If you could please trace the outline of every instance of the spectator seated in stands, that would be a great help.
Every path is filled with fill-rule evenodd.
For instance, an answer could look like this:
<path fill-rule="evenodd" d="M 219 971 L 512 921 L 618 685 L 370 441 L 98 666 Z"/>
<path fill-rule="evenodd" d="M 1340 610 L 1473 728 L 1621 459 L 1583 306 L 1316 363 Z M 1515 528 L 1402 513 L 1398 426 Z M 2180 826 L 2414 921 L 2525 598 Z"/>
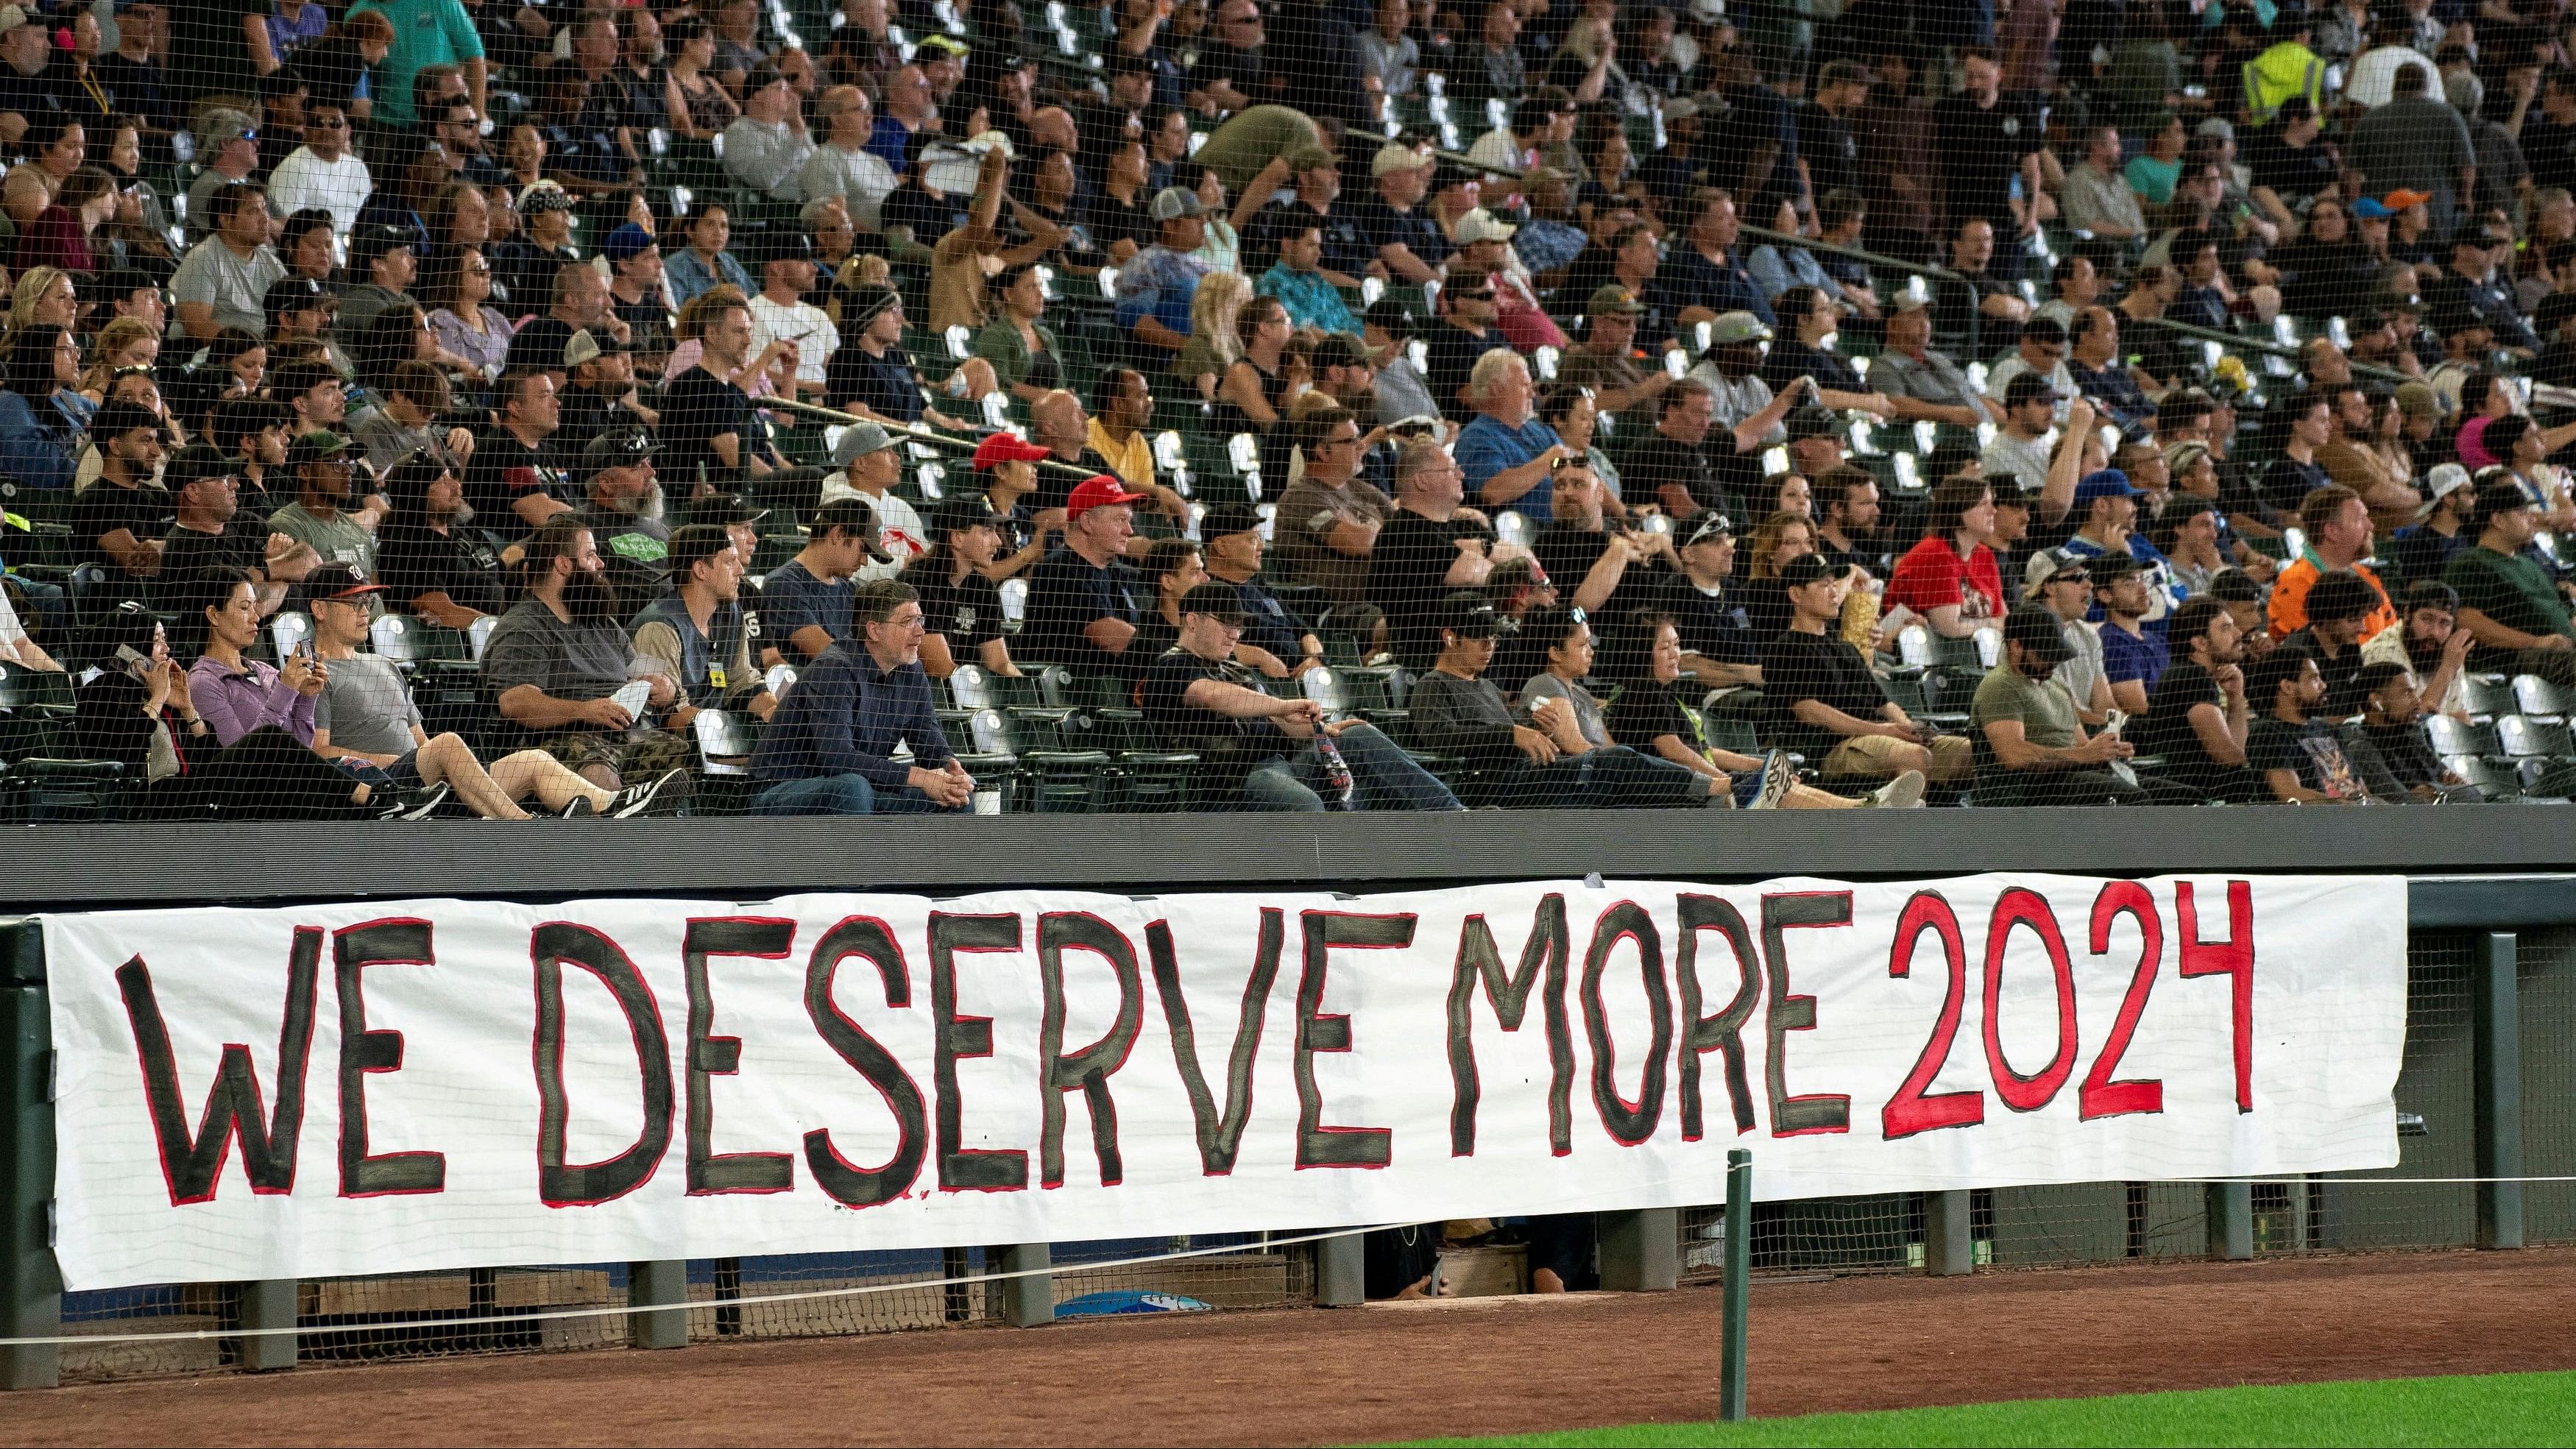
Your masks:
<path fill-rule="evenodd" d="M 1646 664 L 1644 677 L 1628 679 L 1602 721 L 1608 740 L 1644 738 L 1644 751 L 1725 784 L 1741 808 L 1833 809 L 1866 806 L 1909 807 L 1921 804 L 1923 777 L 1910 772 L 1897 776 L 1873 794 L 1857 798 L 1838 796 L 1796 781 L 1794 768 L 1784 752 L 1773 750 L 1758 758 L 1709 745 L 1702 712 L 1684 699 L 1694 687 L 1683 676 L 1684 651 L 1672 618 L 1649 610 L 1633 617 L 1624 634 L 1631 655 L 1642 646 Z M 1559 675 L 1554 668 L 1531 681 L 1530 690 Z M 1579 680 L 1564 680 L 1569 690 L 1581 691 Z"/>
<path fill-rule="evenodd" d="M 1730 519 L 1723 513 L 1703 512 L 1668 537 L 1680 541 L 1670 552 L 1676 568 L 1658 579 L 1646 596 L 1646 607 L 1670 620 L 1682 656 L 1679 668 L 1703 689 L 1760 684 L 1761 659 L 1768 641 L 1759 634 L 1742 599 L 1729 593 L 1737 547 Z"/>
<path fill-rule="evenodd" d="M 334 432 L 318 430 L 300 434 L 290 445 L 287 462 L 297 487 L 296 501 L 276 511 L 270 518 L 270 528 L 312 548 L 322 561 L 349 564 L 370 580 L 375 574 L 377 540 L 357 510 L 355 452 L 344 437 Z"/>
<path fill-rule="evenodd" d="M 2507 474 L 2479 485 L 2469 525 L 2477 531 L 2476 545 L 2453 554 L 2442 577 L 2456 592 L 2460 602 L 2459 622 L 2475 639 L 2468 663 L 2479 672 L 2532 673 L 2562 685 L 2576 685 L 2576 626 L 2547 566 L 2531 555 L 2532 542 L 2544 525 L 2543 504 L 2522 481 Z"/>
<path fill-rule="evenodd" d="M 2422 723 L 2426 709 L 2405 667 L 2388 661 L 2365 664 L 2348 685 L 2349 701 L 2359 707 L 2361 738 L 2410 801 L 2418 803 L 2475 802 L 2483 800 L 2483 793 L 2443 765 L 2432 749 Z M 2560 764 L 2530 792 L 2539 796 L 2564 795 L 2576 780 L 2576 772 Z"/>
<path fill-rule="evenodd" d="M 865 421 L 849 425 L 833 448 L 830 471 L 825 472 L 821 495 L 827 501 L 854 499 L 864 502 L 875 521 L 874 535 L 882 560 L 862 566 L 856 578 L 891 577 L 928 545 L 921 514 L 893 488 L 900 480 L 904 458 L 900 440 L 880 425 Z M 1019 444 L 1009 433 L 993 433 L 978 448 L 979 455 L 989 448 Z"/>
<path fill-rule="evenodd" d="M 2092 576 L 2084 560 L 2060 559 L 2026 590 L 2027 601 L 2057 617 L 2068 654 L 2051 676 L 2075 703 L 2080 721 L 2089 730 L 2103 727 L 2115 705 L 2104 670 L 2103 645 L 2097 629 L 2085 620 L 2093 601 Z"/>
<path fill-rule="evenodd" d="M 2161 772 L 2212 799 L 2241 804 L 2269 798 L 2269 788 L 2247 765 L 2247 749 L 2252 719 L 2247 697 L 2245 634 L 2229 605 L 2212 596 L 2187 600 L 2171 619 L 2168 634 L 2174 660 L 2156 682 L 2147 714 L 2132 727 L 2144 751 L 2162 760 Z"/>
<path fill-rule="evenodd" d="M 2249 767 L 2260 777 L 2270 801 L 2289 804 L 2365 804 L 2376 798 L 2402 798 L 2402 792 L 2381 766 L 2375 786 L 2328 720 L 2317 716 L 2326 690 L 2312 655 L 2284 648 L 2255 661 L 2245 669 L 2247 696 L 2261 712 L 2252 725 L 2246 750 Z"/>
<path fill-rule="evenodd" d="M 2341 570 L 2319 576 L 2306 599 L 2307 626 L 2279 642 L 2282 648 L 2304 652 L 2317 662 L 2329 701 L 2350 704 L 2356 713 L 2360 703 L 2348 697 L 2355 678 L 2365 663 L 2361 642 L 2380 630 L 2372 623 L 2385 600 L 2358 574 Z"/>
<path fill-rule="evenodd" d="M 959 764 L 937 718 L 932 689 L 919 661 L 924 617 L 913 588 L 897 579 L 877 579 L 855 588 L 846 633 L 801 672 L 762 732 L 749 769 L 758 789 L 751 812 L 764 815 L 858 815 L 960 811 L 969 807 L 976 782 Z M 910 745 L 911 761 L 893 758 L 898 742 Z"/>
<path fill-rule="evenodd" d="M 677 808 L 692 791 L 683 764 L 691 752 L 682 736 L 650 726 L 651 711 L 670 709 L 679 698 L 675 682 L 635 652 L 619 619 L 592 531 L 570 520 L 556 520 L 530 537 L 521 566 L 525 597 L 500 618 L 482 657 L 482 676 L 515 748 L 540 747 L 596 785 L 618 791 L 630 777 L 641 794 L 620 797 L 619 812 L 640 798 L 657 812 Z"/>
<path fill-rule="evenodd" d="M 1311 627 L 1281 600 L 1261 574 L 1266 545 L 1262 533 L 1264 522 L 1251 504 L 1227 499 L 1208 507 L 1199 525 L 1205 551 L 1205 566 L 1211 579 L 1237 589 L 1243 610 L 1234 659 L 1254 666 L 1267 676 L 1280 679 L 1299 678 L 1322 663 L 1322 645 Z"/>
<path fill-rule="evenodd" d="M 1439 810 L 1463 809 L 1451 792 L 1373 726 L 1355 720 L 1329 721 L 1311 699 L 1274 697 L 1236 681 L 1230 658 L 1247 625 L 1241 597 L 1235 585 L 1213 581 L 1193 587 L 1180 601 L 1179 643 L 1146 666 L 1138 692 L 1145 714 L 1171 747 L 1199 755 L 1199 802 L 1204 808 L 1316 812 L 1329 808 Z"/>
<path fill-rule="evenodd" d="M 531 819 L 518 802 L 533 798 L 548 812 L 572 816 L 609 813 L 618 804 L 614 793 L 587 782 L 541 750 L 523 750 L 493 762 L 488 772 L 462 738 L 452 732 L 430 737 L 403 677 L 393 663 L 365 650 L 381 585 L 368 583 L 345 564 L 318 566 L 304 584 L 312 605 L 314 659 L 323 683 L 312 709 L 311 749 L 377 791 L 412 796 L 427 792 L 434 798 L 412 806 L 414 815 L 442 801 L 447 791 L 482 819 Z"/>
<path fill-rule="evenodd" d="M 994 676 L 1019 677 L 1023 674 L 1010 651 L 1004 606 L 997 586 L 986 572 L 998 554 L 1001 537 L 990 514 L 975 500 L 952 497 L 932 506 L 923 529 L 928 547 L 903 565 L 899 578 L 914 589 L 924 611 L 923 667 L 932 678 L 948 678 L 960 664 L 974 664 Z"/>
<path fill-rule="evenodd" d="M 2137 751 L 2114 730 L 2088 735 L 2065 688 L 2052 676 L 2069 657 L 2060 619 L 2051 610 L 2025 605 L 2005 617 L 2003 665 L 1987 673 L 1975 693 L 1971 723 L 1984 741 L 1975 792 L 1978 805 L 2194 804 L 2201 797 L 2189 787 L 2119 769 Z"/>
<path fill-rule="evenodd" d="M 1467 391 L 1477 410 L 1458 435 L 1454 451 L 1464 477 L 1464 487 L 1485 508 L 1516 508 L 1534 521 L 1552 517 L 1551 474 L 1558 465 L 1579 466 L 1580 457 L 1570 453 L 1553 429 L 1535 415 L 1532 383 L 1526 360 L 1500 343 L 1475 359 L 1468 374 Z"/>
<path fill-rule="evenodd" d="M 19 326 L 8 335 L 7 389 L 0 391 L 0 473 L 34 490 L 61 492 L 72 488 L 75 472 L 74 455 L 95 409 L 78 392 L 80 350 L 77 335 L 59 324 Z"/>
<path fill-rule="evenodd" d="M 1903 609 L 1943 637 L 1966 638 L 2002 615 L 2007 601 L 1993 544 L 1997 539 L 1995 489 L 1981 478 L 1961 476 L 1944 480 L 1927 503 L 1925 536 L 1894 565 L 1883 602 L 1892 622 Z"/>
<path fill-rule="evenodd" d="M 1989 419 L 1990 410 L 2000 422 L 2000 408 L 1993 408 L 1978 396 L 1951 357 L 1929 347 L 1932 324 L 1929 302 L 1903 293 L 1893 300 L 1886 324 L 1886 349 L 1871 360 L 1866 379 L 1871 391 L 1886 398 L 1895 417 L 1903 421 L 1927 420 L 1970 429 Z"/>
<path fill-rule="evenodd" d="M 497 615 L 509 606 L 509 590 L 503 578 L 500 550 L 476 527 L 455 472 L 426 450 L 399 463 L 386 478 L 386 492 L 394 507 L 379 535 L 377 581 L 384 584 L 390 604 L 448 628 L 469 629 L 486 616 Z"/>
<path fill-rule="evenodd" d="M 163 457 L 159 424 L 153 416 L 134 404 L 118 403 L 100 409 L 92 434 L 100 445 L 102 468 L 98 481 L 76 497 L 84 561 L 104 564 L 124 580 L 142 582 L 162 575 L 166 540 L 176 510 L 173 498 L 151 479 L 162 470 Z"/>
<path fill-rule="evenodd" d="M 926 380 L 901 342 L 905 327 L 904 303 L 892 287 L 860 287 L 844 296 L 841 329 L 846 343 L 833 355 L 825 390 L 827 404 L 885 424 L 963 431 L 967 425 L 932 405 Z M 944 396 L 968 401 L 982 398 L 998 386 L 990 361 L 970 356 L 940 388 Z M 748 354 L 751 335 L 746 319 L 738 347 L 730 335 L 723 338 L 724 352 L 718 356 L 717 322 L 711 318 L 705 334 L 710 354 L 697 372 L 722 376 L 718 369 L 739 368 Z"/>
<path fill-rule="evenodd" d="M 674 730 L 687 731 L 701 709 L 743 710 L 760 719 L 770 718 L 776 703 L 754 663 L 739 592 L 745 567 L 726 528 L 697 523 L 671 533 L 665 558 L 673 588 L 636 613 L 629 624 L 636 654 L 676 684 L 677 696 L 665 725 Z"/>
<path fill-rule="evenodd" d="M 1359 475 L 1365 457 L 1384 430 L 1362 428 L 1357 418 L 1339 405 L 1325 405 L 1308 412 L 1295 428 L 1304 471 L 1279 497 L 1274 541 L 1283 575 L 1319 589 L 1335 609 L 1364 610 L 1371 555 L 1391 505 L 1386 496 Z"/>
<path fill-rule="evenodd" d="M 241 568 L 257 578 L 262 617 L 274 612 L 283 603 L 288 585 L 301 579 L 320 559 L 311 548 L 284 534 L 271 531 L 264 519 L 247 513 L 240 504 L 239 483 L 226 461 L 200 449 L 171 460 L 163 474 L 177 515 L 163 545 L 162 567 L 171 579 L 193 579 L 208 567 Z"/>
<path fill-rule="evenodd" d="M 783 201 L 799 200 L 798 179 L 816 150 L 795 88 L 774 63 L 765 62 L 752 68 L 742 85 L 742 114 L 725 128 L 721 153 L 725 172 L 739 185 Z"/>
<path fill-rule="evenodd" d="M 2105 468 L 2088 473 L 2076 486 L 2070 516 L 2078 521 L 2077 529 L 2060 548 L 2034 553 L 2024 573 L 2033 577 L 2060 560 L 2088 562 L 2114 554 L 2134 563 L 2145 579 L 2147 598 L 2146 622 L 2160 630 L 2171 609 L 2180 602 L 2184 592 L 2163 552 L 2137 527 L 2144 495 L 2121 470 Z"/>
<path fill-rule="evenodd" d="M 782 342 L 791 350 L 792 366 L 782 367 L 774 379 L 777 395 L 791 399 L 820 400 L 828 391 L 829 364 L 842 345 L 838 330 L 823 309 L 806 299 L 816 290 L 818 271 L 812 240 L 803 232 L 792 228 L 769 234 L 761 258 L 763 289 L 747 301 L 753 325 L 749 351 L 760 356 Z"/>
<path fill-rule="evenodd" d="M 1704 510 L 1736 515 L 1744 508 L 1743 490 L 1758 480 L 1758 468 L 1738 456 L 1732 437 L 1713 434 L 1716 400 L 1710 389 L 1696 380 L 1683 379 L 1662 391 L 1653 404 L 1654 427 L 1628 447 L 1621 460 L 1624 494 L 1640 506 L 1651 503 L 1676 520 L 1691 519 Z"/>
<path fill-rule="evenodd" d="M 2146 571 L 2127 555 L 2111 554 L 2089 560 L 2096 607 L 2102 615 L 2099 632 L 2103 650 L 2103 670 L 2115 704 L 2134 717 L 2148 714 L 2153 689 L 2170 661 L 2166 631 L 2148 627 L 2145 616 L 2153 605 Z"/>
<path fill-rule="evenodd" d="M 2365 585 L 2369 596 L 2367 638 L 2395 625 L 2398 615 L 2377 575 L 2362 561 L 2372 553 L 2373 528 L 2364 499 L 2348 488 L 2330 484 L 2310 491 L 2295 507 L 2306 543 L 2300 555 L 2281 569 L 2273 582 L 2268 605 L 2268 627 L 2276 639 L 2285 639 L 2306 626 L 2314 615 L 2307 602 L 2311 590 L 2325 574 L 2344 572 Z"/>
<path fill-rule="evenodd" d="M 838 498 L 816 510 L 807 527 L 808 542 L 791 560 L 766 574 L 761 593 L 764 665 L 782 662 L 798 666 L 820 657 L 833 643 L 850 641 L 850 604 L 856 586 L 852 579 L 861 567 L 884 558 L 874 542 L 875 517 L 864 501 Z"/>
<path fill-rule="evenodd" d="M 2414 521 L 2395 530 L 2386 562 L 2391 576 L 2407 585 L 2425 581 L 2439 582 L 2452 554 L 2474 542 L 2465 525 L 2476 494 L 2468 470 L 2455 462 L 2434 467 L 2427 476 L 2426 501 L 2415 510 Z"/>
<path fill-rule="evenodd" d="M 1146 604 L 1143 582 L 1123 556 L 1134 531 L 1132 505 L 1146 495 L 1129 492 L 1113 477 L 1101 474 L 1078 485 L 1067 500 L 1064 539 L 1030 572 L 1025 624 L 1019 642 L 1030 659 L 1067 665 L 1081 674 L 1135 678 L 1150 661 L 1138 659 L 1131 648 Z"/>
<path fill-rule="evenodd" d="M 408 289 L 417 277 L 419 239 L 409 228 L 376 223 L 360 227 L 350 237 L 349 272 L 366 280 L 342 290 L 336 324 L 341 336 L 354 339 L 368 329 L 379 315 L 396 306 L 417 306 Z"/>
<path fill-rule="evenodd" d="M 2391 662 L 2405 667 L 2418 698 L 2433 711 L 2464 716 L 2469 713 L 2462 679 L 2475 637 L 2458 625 L 2459 595 L 2439 578 L 2423 578 L 2407 586 L 2401 601 L 2402 623 L 2366 638 L 2361 655 L 2367 663 Z"/>
<path fill-rule="evenodd" d="M 1673 534 L 1609 527 L 1604 512 L 1606 490 L 1588 467 L 1573 459 L 1556 476 L 1555 521 L 1536 534 L 1527 545 L 1546 575 L 1570 590 L 1570 604 L 1608 618 L 1623 618 L 1652 594 L 1660 571 L 1673 565 Z"/>
<path fill-rule="evenodd" d="M 1891 779 L 1910 770 L 1942 785 L 1963 779 L 1973 764 L 1973 748 L 1966 738 L 1942 734 L 1915 721 L 1891 699 L 1859 651 L 1838 633 L 1849 578 L 1815 553 L 1792 557 L 1780 570 L 1779 584 L 1792 607 L 1789 628 L 1767 646 L 1762 665 L 1767 742 L 1804 755 L 1826 780 Z"/>
<path fill-rule="evenodd" d="M 1142 356 L 1166 360 L 1179 354 L 1191 334 L 1191 307 L 1199 282 L 1210 271 L 1207 262 L 1195 255 L 1205 239 L 1204 205 L 1192 190 L 1170 185 L 1155 195 L 1149 210 L 1157 229 L 1155 242 L 1118 269 L 1115 317 L 1120 330 L 1130 338 Z"/>
<path fill-rule="evenodd" d="M 567 489 L 560 470 L 547 461 L 543 448 L 560 426 L 561 406 L 555 382 L 544 371 L 516 371 L 503 374 L 492 390 L 498 422 L 479 433 L 473 455 L 461 475 L 463 498 L 480 527 L 513 544 L 574 506 L 560 495 Z"/>
<path fill-rule="evenodd" d="M 1318 223 L 1283 228 L 1277 235 L 1278 260 L 1259 278 L 1257 293 L 1280 300 L 1293 326 L 1357 336 L 1361 329 L 1359 321 L 1351 315 L 1337 288 L 1319 268 L 1324 248 L 1323 229 Z"/>
<path fill-rule="evenodd" d="M 2083 397 L 2092 402 L 2099 417 L 2134 436 L 2144 436 L 2152 424 L 2156 409 L 2138 380 L 2119 358 L 2120 332 L 2114 312 L 2096 305 L 2077 312 L 2068 329 L 2070 352 L 2067 367 Z"/>
<path fill-rule="evenodd" d="M 265 336 L 265 297 L 270 286 L 287 275 L 287 267 L 269 245 L 269 217 L 262 188 L 249 185 L 227 185 L 213 192 L 202 211 L 214 231 L 194 244 L 170 281 L 175 315 L 186 341 L 209 343 L 221 327 L 237 327 Z M 193 201 L 188 212 L 192 227 L 202 213 Z"/>

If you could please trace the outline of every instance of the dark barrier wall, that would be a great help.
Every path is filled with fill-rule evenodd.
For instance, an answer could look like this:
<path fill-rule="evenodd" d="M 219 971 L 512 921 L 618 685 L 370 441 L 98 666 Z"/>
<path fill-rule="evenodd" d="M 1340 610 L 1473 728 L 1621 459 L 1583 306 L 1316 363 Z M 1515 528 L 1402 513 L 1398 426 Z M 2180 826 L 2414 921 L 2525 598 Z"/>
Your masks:
<path fill-rule="evenodd" d="M 984 887 L 1064 885 L 1119 891 L 1277 883 L 1369 888 L 1605 874 L 1722 881 L 1797 875 L 1848 878 L 1935 876 L 2000 869 L 2126 875 L 2195 871 L 2407 874 L 2418 879 L 2576 869 L 2576 834 L 2558 809 L 2501 806 L 2443 807 L 1835 812 L 1579 811 L 1428 814 L 819 819 L 683 819 L 502 825 L 478 821 L 286 826 L 91 825 L 0 834 L 0 906 L 24 910 L 430 895 L 548 898 L 588 894 L 692 893 L 752 897 L 804 890 L 887 888 L 958 892 Z M 2567 900 L 2556 915 L 2511 918 L 2525 924 L 2576 922 L 2576 883 L 2532 898 Z M 2503 924 L 2473 913 L 2442 924 Z"/>

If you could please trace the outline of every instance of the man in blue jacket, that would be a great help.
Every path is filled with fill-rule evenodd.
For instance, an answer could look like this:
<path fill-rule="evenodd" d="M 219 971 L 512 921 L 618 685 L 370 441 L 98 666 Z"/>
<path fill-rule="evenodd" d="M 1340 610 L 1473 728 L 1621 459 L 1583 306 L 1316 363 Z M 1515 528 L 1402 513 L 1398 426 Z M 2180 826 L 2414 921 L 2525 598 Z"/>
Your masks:
<path fill-rule="evenodd" d="M 896 579 L 878 579 L 859 586 L 854 596 L 849 640 L 836 641 L 807 667 L 776 708 L 752 758 L 751 774 L 759 792 L 751 811 L 771 815 L 914 813 L 960 810 L 968 805 L 975 784 L 956 759 L 936 717 L 933 692 L 918 657 L 925 630 L 916 590 Z M 909 742 L 912 764 L 892 758 L 897 742 Z"/>

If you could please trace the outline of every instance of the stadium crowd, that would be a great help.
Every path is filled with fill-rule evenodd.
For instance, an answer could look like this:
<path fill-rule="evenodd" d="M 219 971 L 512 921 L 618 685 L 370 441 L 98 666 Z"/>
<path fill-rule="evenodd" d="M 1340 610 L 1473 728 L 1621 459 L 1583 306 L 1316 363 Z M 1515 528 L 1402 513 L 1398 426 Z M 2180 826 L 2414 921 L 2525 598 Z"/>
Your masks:
<path fill-rule="evenodd" d="M 2558 540 L 2576 520 L 2576 213 L 2576 21 L 2545 0 L 1760 2 L 1623 0 L 1120 0 L 1096 9 L 995 0 L 370 0 L 70 1 L 0 7 L 0 322 L 0 802 L 100 786 L 122 812 L 313 817 L 1138 808 L 1359 809 L 2447 802 L 2576 792 L 2576 633 Z"/>

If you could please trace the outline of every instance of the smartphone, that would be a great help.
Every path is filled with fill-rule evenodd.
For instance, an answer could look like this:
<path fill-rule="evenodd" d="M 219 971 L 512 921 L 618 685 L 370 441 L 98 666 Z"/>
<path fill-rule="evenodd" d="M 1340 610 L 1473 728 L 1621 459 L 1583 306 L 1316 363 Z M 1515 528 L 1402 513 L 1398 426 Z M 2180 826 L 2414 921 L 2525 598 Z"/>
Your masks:
<path fill-rule="evenodd" d="M 2102 732 L 2115 738 L 2120 736 L 2123 728 L 2129 717 L 2125 711 L 2115 708 L 2107 712 Z"/>

